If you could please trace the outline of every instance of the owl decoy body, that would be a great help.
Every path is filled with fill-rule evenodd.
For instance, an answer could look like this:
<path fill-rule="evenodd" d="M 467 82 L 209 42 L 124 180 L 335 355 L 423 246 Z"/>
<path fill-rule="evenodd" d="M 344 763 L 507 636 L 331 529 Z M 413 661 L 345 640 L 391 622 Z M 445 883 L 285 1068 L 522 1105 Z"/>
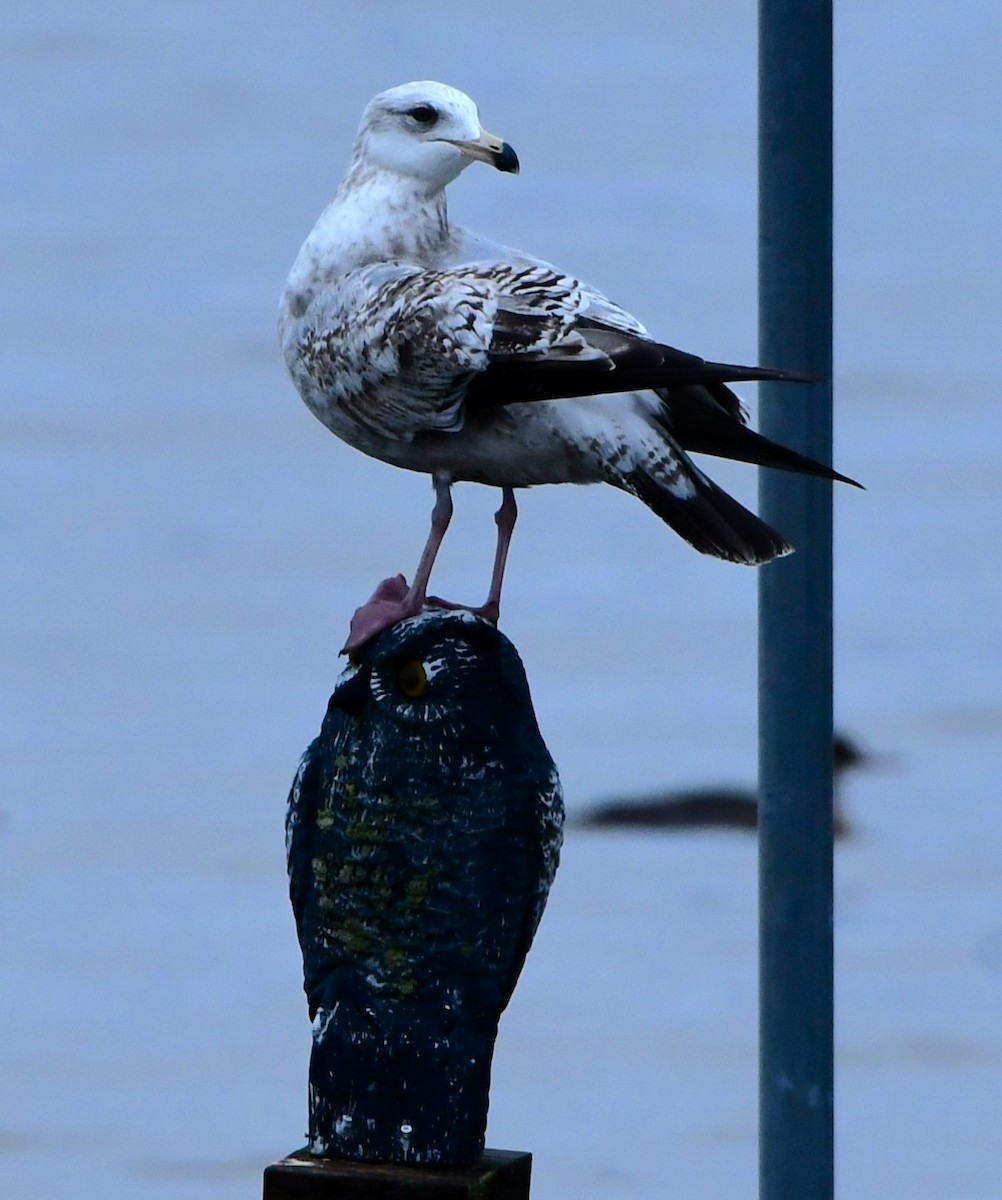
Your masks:
<path fill-rule="evenodd" d="M 310 1069 L 310 1149 L 320 1155 L 369 1161 L 469 1163 L 483 1150 L 492 1054 L 500 1015 L 510 999 L 556 871 L 562 835 L 563 805 L 559 780 L 536 723 L 524 671 L 514 647 L 491 623 L 462 611 L 435 611 L 401 622 L 367 643 L 332 694 L 320 734 L 304 754 L 290 794 L 287 822 L 288 869 L 314 1037 Z"/>

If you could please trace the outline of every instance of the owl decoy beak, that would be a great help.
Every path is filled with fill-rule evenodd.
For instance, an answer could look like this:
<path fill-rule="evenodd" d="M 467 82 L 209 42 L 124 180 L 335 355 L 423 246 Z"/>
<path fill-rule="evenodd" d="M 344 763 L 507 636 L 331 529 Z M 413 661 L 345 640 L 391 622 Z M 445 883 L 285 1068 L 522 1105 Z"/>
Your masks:
<path fill-rule="evenodd" d="M 331 696 L 328 705 L 328 711 L 337 708 L 355 717 L 360 717 L 371 696 L 370 682 L 371 670 L 370 666 L 363 666 L 358 668 L 354 675 L 339 685 Z"/>

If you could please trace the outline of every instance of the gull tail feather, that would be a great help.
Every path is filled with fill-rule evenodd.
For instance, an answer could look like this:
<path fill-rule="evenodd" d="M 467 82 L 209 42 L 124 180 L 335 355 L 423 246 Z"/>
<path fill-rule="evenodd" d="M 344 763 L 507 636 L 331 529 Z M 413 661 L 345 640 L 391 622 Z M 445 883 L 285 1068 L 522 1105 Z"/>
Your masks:
<path fill-rule="evenodd" d="M 677 490 L 646 471 L 637 469 L 623 475 L 620 485 L 638 498 L 697 551 L 720 559 L 746 565 L 758 565 L 791 553 L 794 547 L 781 535 L 693 467 L 690 478 L 696 492 L 688 496 L 679 495 Z"/>

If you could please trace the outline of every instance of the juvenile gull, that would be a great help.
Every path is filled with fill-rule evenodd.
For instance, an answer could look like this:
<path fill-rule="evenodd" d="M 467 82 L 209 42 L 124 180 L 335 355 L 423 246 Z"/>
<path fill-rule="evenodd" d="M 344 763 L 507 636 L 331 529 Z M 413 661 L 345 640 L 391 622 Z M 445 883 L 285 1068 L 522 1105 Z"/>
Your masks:
<path fill-rule="evenodd" d="M 355 649 L 380 630 L 423 609 L 432 567 L 452 514 L 451 483 L 465 479 L 502 488 L 495 560 L 487 602 L 477 612 L 496 621 L 506 556 L 517 513 L 513 489 L 541 484 L 605 482 L 635 495 L 697 550 L 736 563 L 762 564 L 793 549 L 785 539 L 714 484 L 688 457 L 687 450 L 853 482 L 824 465 L 768 440 L 747 427 L 745 410 L 727 382 L 806 379 L 792 372 L 709 362 L 655 341 L 633 316 L 588 285 L 540 260 L 449 223 L 444 189 L 474 159 L 515 174 L 519 164 L 511 145 L 482 129 L 473 100 L 441 82 L 406 83 L 375 96 L 363 114 L 346 177 L 298 253 L 281 300 L 279 330 L 286 363 L 306 405 L 330 430 L 359 450 L 399 467 L 431 474 L 436 494 L 430 534 L 409 589 L 402 575 L 385 581 L 354 617 L 346 650 Z"/>

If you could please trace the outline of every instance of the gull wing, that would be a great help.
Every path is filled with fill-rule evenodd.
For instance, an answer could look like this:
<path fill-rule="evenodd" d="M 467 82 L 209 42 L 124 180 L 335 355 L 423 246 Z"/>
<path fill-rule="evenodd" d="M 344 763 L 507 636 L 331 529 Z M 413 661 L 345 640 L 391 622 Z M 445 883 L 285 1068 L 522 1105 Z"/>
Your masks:
<path fill-rule="evenodd" d="M 287 363 L 302 396 L 319 417 L 338 432 L 350 425 L 374 438 L 409 441 L 419 433 L 456 431 L 462 427 L 465 390 L 472 378 L 487 368 L 496 304 L 490 288 L 457 272 L 429 272 L 411 264 L 371 264 L 352 271 L 314 296 L 303 315 L 288 326 L 282 343 Z"/>
<path fill-rule="evenodd" d="M 501 283 L 487 368 L 474 377 L 465 396 L 470 408 L 653 390 L 662 402 L 653 417 L 685 450 L 820 476 L 860 486 L 831 468 L 777 444 L 747 427 L 747 412 L 738 397 L 726 386 L 729 382 L 773 380 L 793 382 L 813 382 L 814 376 L 769 368 L 712 362 L 653 340 L 642 328 L 633 327 L 629 315 L 588 287 L 544 267 L 506 273 L 494 268 L 493 277 Z"/>

